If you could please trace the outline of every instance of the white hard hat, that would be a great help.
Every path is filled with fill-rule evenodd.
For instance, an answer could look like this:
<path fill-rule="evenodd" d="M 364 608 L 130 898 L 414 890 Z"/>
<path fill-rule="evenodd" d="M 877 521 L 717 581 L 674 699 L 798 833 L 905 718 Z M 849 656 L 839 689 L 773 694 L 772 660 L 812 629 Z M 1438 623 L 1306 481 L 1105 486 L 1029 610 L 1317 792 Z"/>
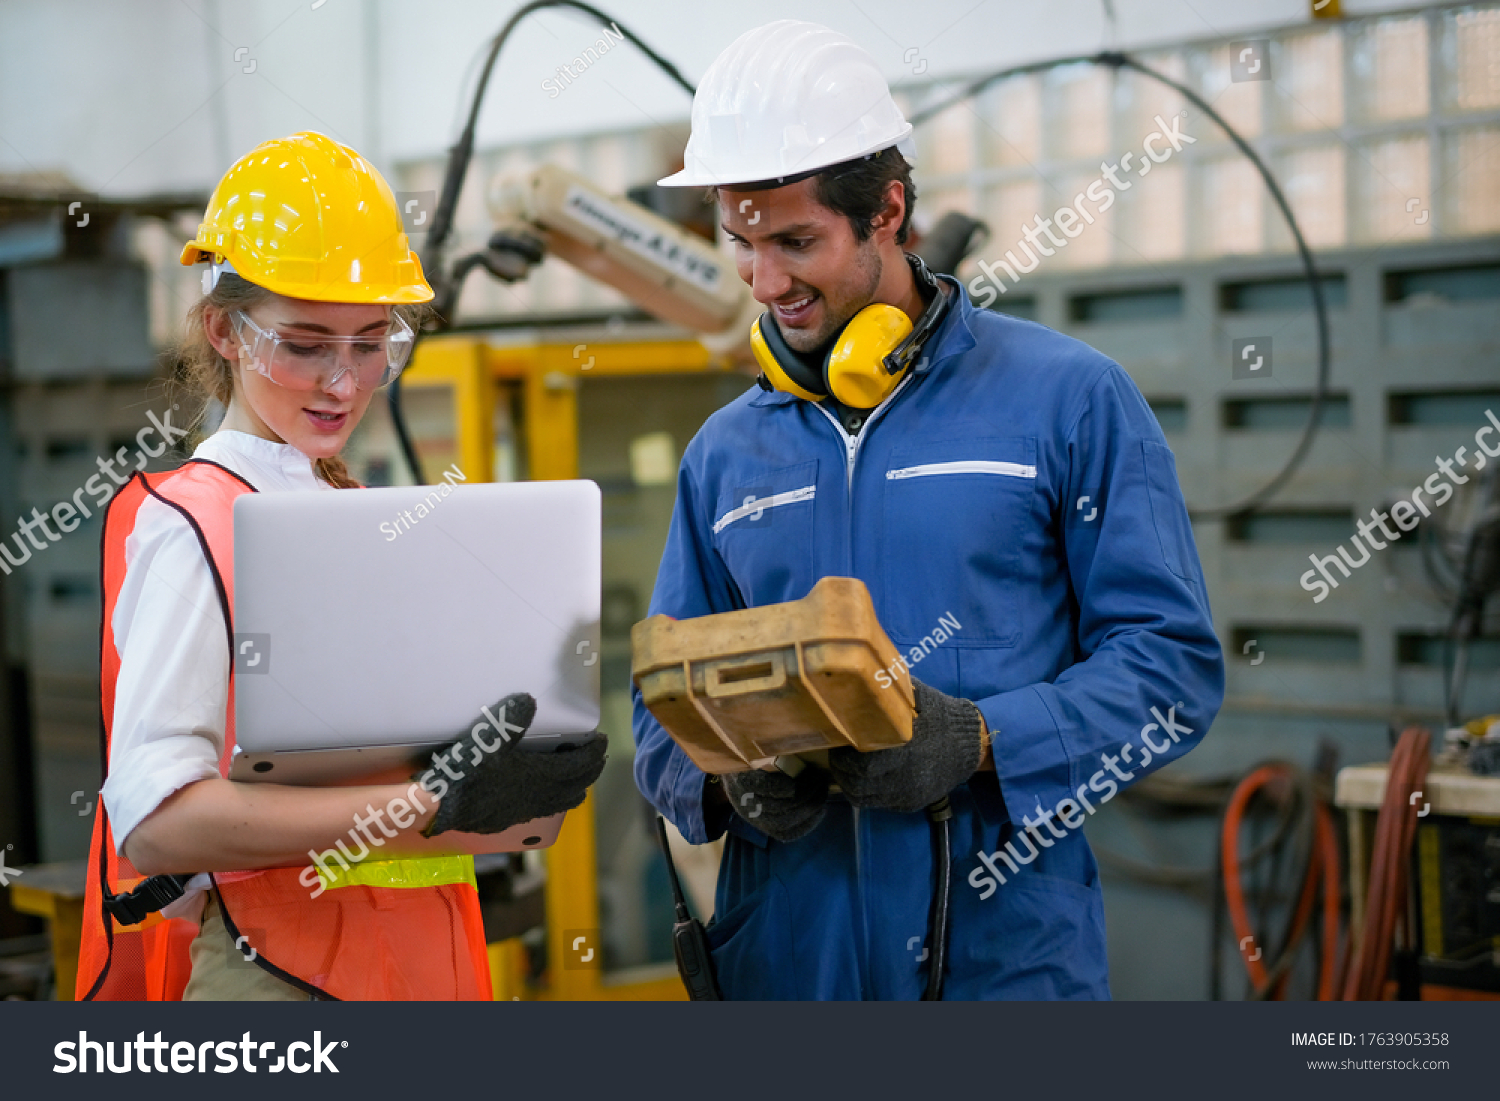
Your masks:
<path fill-rule="evenodd" d="M 700 82 L 693 101 L 691 135 L 684 154 L 684 169 L 657 182 L 662 186 L 713 186 L 801 178 L 828 167 L 898 145 L 909 162 L 914 159 L 912 128 L 895 104 L 886 81 L 871 55 L 850 39 L 826 27 L 809 22 L 779 20 L 744 33 L 718 56 Z"/>

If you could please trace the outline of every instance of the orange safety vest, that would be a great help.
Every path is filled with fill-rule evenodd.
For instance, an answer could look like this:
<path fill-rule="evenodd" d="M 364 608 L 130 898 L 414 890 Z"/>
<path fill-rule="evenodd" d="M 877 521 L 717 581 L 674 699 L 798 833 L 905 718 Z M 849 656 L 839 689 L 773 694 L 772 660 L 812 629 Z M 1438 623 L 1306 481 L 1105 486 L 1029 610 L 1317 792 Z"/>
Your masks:
<path fill-rule="evenodd" d="M 470 862 L 463 877 L 431 873 L 444 862 L 471 857 L 372 862 L 353 866 L 353 874 L 313 898 L 301 879 L 307 867 L 214 874 L 213 880 L 225 926 L 248 959 L 284 981 L 317 997 L 339 1000 L 490 1000 L 492 993 L 482 922 Z M 233 501 L 255 488 L 222 466 L 205 460 L 190 460 L 177 470 L 153 474 L 137 473 L 118 491 L 106 510 L 102 536 L 101 718 L 105 775 L 120 659 L 113 642 L 112 618 L 125 573 L 125 544 L 143 500 L 153 497 L 182 514 L 196 533 L 220 598 L 231 659 L 221 774 L 226 775 L 234 748 L 233 601 Z M 103 897 L 128 890 L 142 879 L 116 849 L 102 798 L 94 817 L 76 995 L 79 1000 L 180 1000 L 190 974 L 188 947 L 199 930 L 195 922 L 153 914 L 137 925 L 123 926 L 103 908 Z"/>

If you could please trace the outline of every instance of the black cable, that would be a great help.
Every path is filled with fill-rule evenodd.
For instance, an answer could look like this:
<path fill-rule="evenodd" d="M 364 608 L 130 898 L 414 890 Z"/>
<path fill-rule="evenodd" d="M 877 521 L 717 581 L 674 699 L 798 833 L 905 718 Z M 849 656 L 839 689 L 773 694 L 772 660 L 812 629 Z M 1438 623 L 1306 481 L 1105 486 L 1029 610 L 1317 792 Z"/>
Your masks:
<path fill-rule="evenodd" d="M 1269 932 L 1274 914 L 1283 897 L 1282 884 L 1284 873 L 1284 863 L 1288 857 L 1290 836 L 1286 842 L 1273 848 L 1262 866 L 1255 895 L 1256 928 L 1268 931 L 1264 939 L 1265 956 L 1273 956 L 1276 950 Z M 1256 795 L 1257 800 L 1268 801 L 1271 797 L 1263 787 Z M 1280 802 L 1295 806 L 1295 799 L 1287 797 Z"/>
<path fill-rule="evenodd" d="M 1472 642 L 1482 637 L 1485 604 L 1497 581 L 1497 543 L 1500 539 L 1500 516 L 1491 516 L 1483 496 L 1477 506 L 1478 515 L 1470 526 L 1464 543 L 1463 560 L 1447 633 L 1449 648 L 1445 650 L 1445 709 L 1447 725 L 1452 728 L 1460 725 Z M 1451 653 L 1451 670 L 1446 659 Z"/>
<path fill-rule="evenodd" d="M 1445 721 L 1449 728 L 1461 726 L 1462 701 L 1467 675 L 1470 639 L 1470 632 L 1464 620 L 1456 617 L 1448 633 L 1452 641 L 1452 665 L 1448 680 L 1445 684 Z"/>
<path fill-rule="evenodd" d="M 1103 871 L 1152 886 L 1178 890 L 1188 895 L 1201 897 L 1205 890 L 1212 890 L 1219 880 L 1215 868 L 1200 868 L 1154 865 L 1090 843 L 1097 861 Z"/>
<path fill-rule="evenodd" d="M 421 485 L 426 483 L 419 456 L 416 450 L 408 429 L 401 400 L 401 379 L 399 374 L 390 384 L 387 390 L 387 398 L 390 416 L 401 451 L 415 484 Z"/>
<path fill-rule="evenodd" d="M 668 878 L 676 916 L 679 921 L 691 920 L 692 915 L 679 879 L 671 852 L 669 839 L 666 829 L 665 819 L 659 814 L 655 814 L 653 822 L 661 852 L 668 867 Z"/>
<path fill-rule="evenodd" d="M 475 268 L 482 267 L 498 281 L 508 284 L 524 280 L 533 265 L 541 263 L 545 256 L 545 248 L 541 240 L 528 234 L 501 230 L 492 235 L 485 249 L 459 258 L 444 276 L 431 304 L 438 317 L 449 318 L 454 313 L 466 278 Z M 443 329 L 453 329 L 450 321 Z"/>
<path fill-rule="evenodd" d="M 1106 51 L 1093 55 L 1082 55 L 1006 68 L 972 82 L 947 99 L 912 116 L 909 121 L 915 127 L 995 83 L 1013 76 L 1042 72 L 1060 66 L 1085 62 L 1134 70 L 1175 90 L 1216 123 L 1260 174 L 1294 239 L 1313 301 L 1318 334 L 1318 373 L 1306 427 L 1291 455 L 1277 475 L 1237 504 L 1210 509 L 1188 509 L 1192 519 L 1227 519 L 1249 514 L 1280 492 L 1305 459 L 1320 425 L 1331 372 L 1331 340 L 1323 291 L 1311 253 L 1293 213 L 1272 173 L 1252 147 L 1209 103 L 1189 87 L 1119 51 Z"/>
<path fill-rule="evenodd" d="M 1437 521 L 1433 519 L 1419 524 L 1417 530 L 1419 546 L 1421 550 L 1424 570 L 1430 584 L 1443 602 L 1451 605 L 1456 597 L 1459 580 L 1446 545 L 1447 537 Z"/>
<path fill-rule="evenodd" d="M 921 1000 L 942 1001 L 951 922 L 952 860 L 952 841 L 951 834 L 953 814 L 949 797 L 945 796 L 927 808 L 936 853 L 935 866 L 935 879 L 929 934 L 930 949 L 928 982 Z"/>
<path fill-rule="evenodd" d="M 1247 514 L 1267 502 L 1283 488 L 1304 461 L 1319 428 L 1331 372 L 1331 340 L 1325 299 L 1312 254 L 1289 205 L 1270 170 L 1244 138 L 1195 91 L 1123 53 L 1100 54 L 1101 63 L 1130 68 L 1172 88 L 1209 116 L 1252 163 L 1260 174 L 1294 238 L 1313 302 L 1318 334 L 1318 372 L 1307 423 L 1296 447 L 1281 470 L 1267 483 L 1236 505 L 1204 510 L 1189 510 L 1190 517 L 1198 519 L 1227 519 Z"/>
<path fill-rule="evenodd" d="M 517 25 L 533 12 L 554 7 L 572 8 L 613 27 L 691 95 L 697 90 L 675 66 L 648 46 L 631 31 L 589 4 L 573 0 L 533 0 L 515 11 L 495 36 L 474 91 L 469 116 L 458 140 L 451 149 L 442 189 L 422 257 L 424 270 L 442 279 L 441 252 L 451 231 L 460 193 L 472 158 L 479 114 L 488 83 L 501 50 Z M 442 318 L 440 324 L 446 325 L 450 319 Z"/>
<path fill-rule="evenodd" d="M 1294 785 L 1288 801 L 1297 806 L 1297 830 L 1290 843 L 1291 869 L 1296 873 L 1288 882 L 1291 890 L 1277 890 L 1274 894 L 1284 899 L 1287 907 L 1283 926 L 1268 968 L 1268 980 L 1258 997 L 1263 1000 L 1273 995 L 1281 977 L 1291 971 L 1308 930 L 1316 927 L 1314 916 L 1317 899 L 1314 895 L 1314 906 L 1300 929 L 1295 924 L 1303 893 L 1309 889 L 1308 880 L 1315 858 L 1316 798 L 1312 775 L 1298 768 L 1293 774 Z"/>
<path fill-rule="evenodd" d="M 676 918 L 672 933 L 674 953 L 679 973 L 690 1000 L 724 1000 L 716 978 L 712 955 L 704 927 L 691 913 L 679 880 L 675 862 L 672 856 L 665 820 L 659 813 L 655 818 L 655 830 L 669 876 Z"/>
<path fill-rule="evenodd" d="M 441 192 L 421 258 L 424 271 L 435 292 L 435 301 L 444 304 L 431 333 L 450 329 L 457 304 L 456 288 L 449 288 L 450 277 L 443 269 L 442 254 L 453 227 L 460 194 L 473 156 L 479 114 L 491 75 L 502 48 L 518 24 L 533 12 L 554 7 L 571 8 L 612 26 L 692 96 L 697 90 L 670 61 L 661 56 L 626 27 L 589 4 L 574 0 L 533 0 L 515 11 L 494 37 L 474 90 L 468 118 L 456 143 L 450 149 Z M 399 388 L 393 384 L 388 396 L 393 421 L 404 457 L 417 484 L 425 484 L 416 452 L 406 430 Z M 460 283 L 474 265 L 470 263 L 451 277 Z M 420 342 L 424 333 L 418 332 L 415 339 Z"/>

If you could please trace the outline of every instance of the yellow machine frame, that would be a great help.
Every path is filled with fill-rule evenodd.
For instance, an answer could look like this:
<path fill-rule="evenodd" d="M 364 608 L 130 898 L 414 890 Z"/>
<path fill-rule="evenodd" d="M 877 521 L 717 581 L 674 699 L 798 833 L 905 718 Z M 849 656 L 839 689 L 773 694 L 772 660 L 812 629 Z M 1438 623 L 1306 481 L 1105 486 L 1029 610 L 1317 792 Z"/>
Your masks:
<path fill-rule="evenodd" d="M 482 335 L 455 334 L 422 340 L 402 381 L 407 387 L 451 387 L 458 465 L 477 481 L 493 481 L 493 429 L 496 394 L 499 384 L 520 384 L 528 471 L 532 480 L 570 479 L 578 477 L 578 385 L 582 378 L 694 373 L 726 369 L 725 364 L 693 339 L 495 345 Z M 569 815 L 556 844 L 545 855 L 548 871 L 545 894 L 549 984 L 539 992 L 524 982 L 525 956 L 518 940 L 489 945 L 496 1000 L 539 998 L 555 1000 L 683 1000 L 687 996 L 674 969 L 650 968 L 650 974 L 620 975 L 607 981 L 601 967 L 566 967 L 566 931 L 599 930 L 593 793 Z"/>

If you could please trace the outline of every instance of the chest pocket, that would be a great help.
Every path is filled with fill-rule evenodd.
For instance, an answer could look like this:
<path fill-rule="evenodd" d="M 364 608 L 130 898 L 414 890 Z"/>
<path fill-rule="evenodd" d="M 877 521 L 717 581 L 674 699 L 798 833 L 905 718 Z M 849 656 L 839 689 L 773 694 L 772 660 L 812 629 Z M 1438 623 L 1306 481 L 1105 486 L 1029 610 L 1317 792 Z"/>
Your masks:
<path fill-rule="evenodd" d="M 749 607 L 800 599 L 811 589 L 813 578 L 817 460 L 748 475 L 747 480 L 722 489 L 714 511 L 710 537 Z"/>
<path fill-rule="evenodd" d="M 951 613 L 962 625 L 952 632 L 952 645 L 1014 646 L 1018 641 L 1022 552 L 1033 541 L 1037 475 L 1034 437 L 972 437 L 908 445 L 894 450 L 885 473 L 881 573 L 883 584 L 882 621 L 894 641 L 908 646 L 933 631 L 943 615 Z"/>

